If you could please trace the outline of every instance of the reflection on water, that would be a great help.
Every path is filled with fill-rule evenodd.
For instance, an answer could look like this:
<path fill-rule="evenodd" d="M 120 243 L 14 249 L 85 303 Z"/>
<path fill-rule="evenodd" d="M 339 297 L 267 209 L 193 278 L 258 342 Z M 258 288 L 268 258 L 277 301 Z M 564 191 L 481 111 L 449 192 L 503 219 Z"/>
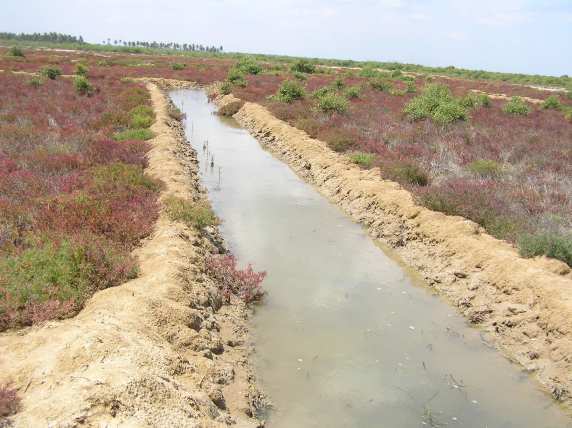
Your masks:
<path fill-rule="evenodd" d="M 429 426 L 498 427 L 572 427 L 572 423 L 560 408 L 525 374 L 483 343 L 478 332 L 470 327 L 445 303 L 426 288 L 413 284 L 410 276 L 393 260 L 376 247 L 359 226 L 353 223 L 284 165 L 262 149 L 256 141 L 232 120 L 217 117 L 202 92 L 185 90 L 172 92 L 173 100 L 187 116 L 187 133 L 200 156 L 202 179 L 217 214 L 223 221 L 222 232 L 228 244 L 242 262 L 254 262 L 255 268 L 269 271 L 265 286 L 268 291 L 265 303 L 257 309 L 252 323 L 256 347 L 255 364 L 263 387 L 276 406 L 270 417 L 268 427 L 406 427 Z"/>

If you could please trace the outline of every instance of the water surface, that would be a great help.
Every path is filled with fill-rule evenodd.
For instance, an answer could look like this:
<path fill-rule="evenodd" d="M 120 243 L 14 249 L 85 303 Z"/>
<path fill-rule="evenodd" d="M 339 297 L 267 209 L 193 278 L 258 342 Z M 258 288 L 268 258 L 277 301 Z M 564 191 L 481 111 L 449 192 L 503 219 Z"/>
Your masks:
<path fill-rule="evenodd" d="M 268 294 L 253 319 L 253 335 L 256 347 L 255 368 L 264 389 L 275 405 L 267 427 L 415 427 L 419 426 L 502 427 L 572 427 L 571 421 L 551 398 L 542 392 L 534 380 L 483 342 L 478 331 L 467 326 L 448 304 L 415 281 L 399 264 L 376 246 L 363 230 L 283 164 L 261 148 L 258 142 L 232 120 L 213 115 L 214 108 L 201 91 L 183 90 L 171 93 L 173 100 L 187 116 L 186 126 L 187 136 L 199 154 L 203 184 L 207 187 L 214 210 L 223 221 L 221 231 L 231 250 L 243 262 L 252 262 L 256 268 L 269 272 L 265 284 Z"/>

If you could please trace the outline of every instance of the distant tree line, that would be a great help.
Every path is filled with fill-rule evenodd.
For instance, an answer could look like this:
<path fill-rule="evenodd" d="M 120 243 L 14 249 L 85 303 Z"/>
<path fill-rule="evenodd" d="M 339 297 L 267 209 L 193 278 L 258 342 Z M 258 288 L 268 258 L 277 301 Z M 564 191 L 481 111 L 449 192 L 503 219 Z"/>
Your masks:
<path fill-rule="evenodd" d="M 208 46 L 200 44 L 192 43 L 161 42 L 151 41 L 153 42 L 143 41 L 131 41 L 112 39 L 108 38 L 103 44 L 137 48 L 146 48 L 169 49 L 184 51 L 188 51 L 211 52 L 218 53 L 223 51 L 223 46 Z"/>
<path fill-rule="evenodd" d="M 54 32 L 44 33 L 20 33 L 0 32 L 0 39 L 9 40 L 36 41 L 52 42 L 61 43 L 76 43 L 83 44 L 84 40 L 82 36 L 78 37 L 66 34 Z"/>

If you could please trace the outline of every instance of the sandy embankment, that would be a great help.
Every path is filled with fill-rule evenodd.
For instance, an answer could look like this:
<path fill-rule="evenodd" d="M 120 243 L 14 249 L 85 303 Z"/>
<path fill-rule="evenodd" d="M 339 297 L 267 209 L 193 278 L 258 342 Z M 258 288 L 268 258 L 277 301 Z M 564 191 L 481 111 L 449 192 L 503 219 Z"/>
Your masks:
<path fill-rule="evenodd" d="M 258 422 L 247 415 L 255 412 L 260 399 L 247 358 L 250 352 L 246 324 L 248 309 L 239 301 L 223 307 L 216 285 L 202 271 L 205 256 L 217 250 L 212 242 L 217 233 L 213 228 L 209 237 L 180 223 L 173 222 L 162 212 L 152 235 L 135 251 L 142 272 L 138 278 L 122 285 L 96 293 L 75 318 L 0 335 L 0 382 L 12 380 L 22 398 L 22 410 L 11 419 L 16 427 L 49 426 L 130 426 L 209 427 L 233 425 L 239 427 L 258 426 Z M 161 199 L 171 195 L 195 200 L 204 197 L 198 182 L 198 166 L 195 154 L 185 140 L 180 123 L 168 117 L 168 100 L 155 84 L 148 83 L 158 121 L 151 127 L 155 133 L 147 172 L 166 183 Z"/>

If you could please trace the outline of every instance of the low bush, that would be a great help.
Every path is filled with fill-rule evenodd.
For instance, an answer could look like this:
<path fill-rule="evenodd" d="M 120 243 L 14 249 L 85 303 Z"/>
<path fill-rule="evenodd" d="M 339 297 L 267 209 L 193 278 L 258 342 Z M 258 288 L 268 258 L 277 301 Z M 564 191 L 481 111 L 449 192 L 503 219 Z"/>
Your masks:
<path fill-rule="evenodd" d="M 367 66 L 365 67 L 364 67 L 360 70 L 359 75 L 360 77 L 369 78 L 374 78 L 378 77 L 383 74 L 373 66 Z"/>
<path fill-rule="evenodd" d="M 410 162 L 396 162 L 394 163 L 386 163 L 382 169 L 382 175 L 386 178 L 394 180 L 400 183 L 418 186 L 425 186 L 429 184 L 429 175 L 419 166 Z"/>
<path fill-rule="evenodd" d="M 295 121 L 295 127 L 306 132 L 312 139 L 317 137 L 321 127 L 320 122 L 314 119 L 310 118 L 302 118 Z"/>
<path fill-rule="evenodd" d="M 141 128 L 137 129 L 129 129 L 119 132 L 118 132 L 113 135 L 113 139 L 116 141 L 129 141 L 134 140 L 145 141 L 151 139 L 155 136 L 153 132 L 147 128 Z"/>
<path fill-rule="evenodd" d="M 460 105 L 468 109 L 476 109 L 482 107 L 490 107 L 491 103 L 490 97 L 486 94 L 470 92 L 463 97 L 459 100 Z"/>
<path fill-rule="evenodd" d="M 404 111 L 408 118 L 413 121 L 430 118 L 435 122 L 441 125 L 445 125 L 460 120 L 466 120 L 468 116 L 466 109 L 452 95 L 450 90 L 447 86 L 438 84 L 428 84 L 425 88 L 422 94 L 414 98 L 405 106 Z"/>
<path fill-rule="evenodd" d="M 542 108 L 545 109 L 550 109 L 559 110 L 563 107 L 562 106 L 557 96 L 552 95 L 547 98 L 546 98 L 542 104 Z"/>
<path fill-rule="evenodd" d="M 307 76 L 303 73 L 296 71 L 294 73 L 293 71 L 293 76 L 298 80 L 303 81 L 307 80 Z"/>
<path fill-rule="evenodd" d="M 572 108 L 570 107 L 566 108 L 566 109 L 564 113 L 565 118 L 568 122 L 572 122 Z"/>
<path fill-rule="evenodd" d="M 230 81 L 226 81 L 222 83 L 220 87 L 220 93 L 223 95 L 229 95 L 232 91 L 233 86 L 231 82 Z"/>
<path fill-rule="evenodd" d="M 391 82 L 387 79 L 383 77 L 382 77 L 371 78 L 370 83 L 371 87 L 379 91 L 384 92 L 388 92 L 392 90 L 393 86 Z"/>
<path fill-rule="evenodd" d="M 524 257 L 528 257 L 545 256 L 557 259 L 572 267 L 572 235 L 565 236 L 553 234 L 541 234 L 537 235 L 523 235 L 518 241 L 519 252 Z"/>
<path fill-rule="evenodd" d="M 14 57 L 25 57 L 23 50 L 21 48 L 14 46 L 15 47 L 11 47 L 7 52 L 7 55 Z"/>
<path fill-rule="evenodd" d="M 433 210 L 442 212 L 449 215 L 458 215 L 474 221 L 486 229 L 488 233 L 498 238 L 512 241 L 527 228 L 527 218 L 514 212 L 515 201 L 506 201 L 506 195 L 498 191 L 503 184 L 496 181 L 482 178 L 478 180 L 470 179 L 454 178 L 426 188 L 419 193 L 420 201 L 423 205 Z"/>
<path fill-rule="evenodd" d="M 174 197 L 170 197 L 165 200 L 166 211 L 169 217 L 173 221 L 180 221 L 191 227 L 195 227 L 199 229 L 209 226 L 215 225 L 219 222 L 207 201 L 202 201 L 196 202 Z"/>
<path fill-rule="evenodd" d="M 361 96 L 361 92 L 362 90 L 360 86 L 349 86 L 344 92 L 345 96 L 350 99 L 356 99 L 360 97 Z"/>
<path fill-rule="evenodd" d="M 301 99 L 305 97 L 305 91 L 302 85 L 296 81 L 290 80 L 285 80 L 281 85 L 277 93 L 274 97 L 276 100 L 287 103 L 290 103 L 296 100 Z"/>
<path fill-rule="evenodd" d="M 414 81 L 412 82 L 407 82 L 406 85 L 406 93 L 416 93 L 417 89 Z"/>
<path fill-rule="evenodd" d="M 370 168 L 375 160 L 375 155 L 370 153 L 357 152 L 350 155 L 350 160 L 354 163 L 364 168 Z"/>
<path fill-rule="evenodd" d="M 317 101 L 317 105 L 320 111 L 327 113 L 336 113 L 340 114 L 344 113 L 348 110 L 349 104 L 348 100 L 344 97 L 340 95 L 333 93 L 325 93 L 327 94 L 318 97 Z"/>
<path fill-rule="evenodd" d="M 247 86 L 247 82 L 245 78 L 244 73 L 240 70 L 236 68 L 231 68 L 227 76 L 227 81 L 234 85 L 242 87 L 246 87 Z"/>
<path fill-rule="evenodd" d="M 460 120 L 466 120 L 468 116 L 466 109 L 462 106 L 456 101 L 452 100 L 447 102 L 440 103 L 433 111 L 431 116 L 434 122 L 443 126 L 454 122 Z"/>
<path fill-rule="evenodd" d="M 5 385 L 0 385 L 0 426 L 4 426 L 3 423 L 2 418 L 5 418 L 17 413 L 20 407 L 20 399 L 17 394 L 17 390 L 9 384 Z M 6 424 L 7 427 L 11 425 Z"/>
<path fill-rule="evenodd" d="M 264 294 L 262 287 L 262 282 L 266 276 L 266 272 L 256 272 L 250 264 L 242 270 L 237 267 L 237 263 L 235 257 L 231 255 L 218 255 L 207 258 L 205 265 L 206 271 L 217 283 L 221 290 L 222 295 L 226 303 L 230 303 L 230 299 L 232 295 L 236 295 L 248 304 L 261 300 Z"/>
<path fill-rule="evenodd" d="M 320 139 L 324 140 L 328 145 L 331 149 L 337 152 L 344 152 L 350 149 L 355 146 L 355 137 L 349 132 L 342 129 L 330 129 L 320 135 Z"/>
<path fill-rule="evenodd" d="M 67 317 L 74 314 L 91 294 L 98 290 L 118 285 L 125 281 L 136 277 L 137 271 L 136 264 L 124 250 L 115 250 L 107 244 L 102 244 L 100 239 L 92 238 L 74 242 L 66 240 L 58 242 L 37 243 L 19 254 L 7 257 L 0 261 L 0 283 L 6 284 L 0 291 L 1 300 L 0 307 L 0 329 L 20 325 L 29 325 L 50 319 Z"/>
<path fill-rule="evenodd" d="M 493 160 L 481 159 L 472 162 L 468 165 L 468 169 L 474 174 L 481 177 L 488 178 L 492 178 L 500 176 L 502 173 L 502 166 L 497 162 Z"/>
<path fill-rule="evenodd" d="M 511 100 L 504 105 L 503 110 L 504 112 L 509 114 L 516 115 L 525 116 L 529 114 L 531 110 L 527 103 L 520 97 L 512 97 Z"/>
<path fill-rule="evenodd" d="M 142 128 L 146 128 L 150 127 L 153 123 L 155 119 L 153 109 L 149 106 L 145 105 L 141 105 L 132 109 L 129 113 L 131 118 L 130 121 L 130 127 L 135 129 Z"/>
<path fill-rule="evenodd" d="M 76 90 L 77 93 L 81 95 L 89 95 L 93 94 L 94 90 L 93 86 L 91 84 L 86 77 L 82 75 L 79 75 L 74 78 L 74 86 Z"/>
<path fill-rule="evenodd" d="M 258 63 L 257 63 L 255 59 L 251 57 L 245 57 L 240 59 L 235 67 L 243 73 L 252 75 L 256 75 L 262 72 L 262 66 Z"/>
<path fill-rule="evenodd" d="M 62 74 L 60 69 L 55 67 L 45 67 L 41 69 L 40 74 L 45 77 L 49 79 L 54 80 L 59 76 Z"/>
<path fill-rule="evenodd" d="M 43 84 L 43 80 L 40 77 L 34 76 L 29 81 L 30 86 L 35 87 L 33 88 L 38 88 Z"/>
<path fill-rule="evenodd" d="M 304 73 L 310 74 L 315 73 L 316 69 L 315 65 L 303 59 L 300 59 L 293 64 L 291 68 L 291 71 L 295 72 Z"/>
<path fill-rule="evenodd" d="M 79 76 L 83 76 L 87 78 L 88 76 L 89 69 L 88 68 L 85 64 L 79 63 L 78 63 L 75 68 L 75 74 Z"/>
<path fill-rule="evenodd" d="M 185 69 L 186 68 L 186 64 L 182 63 L 173 63 L 171 66 L 172 70 L 176 71 L 180 71 Z"/>

